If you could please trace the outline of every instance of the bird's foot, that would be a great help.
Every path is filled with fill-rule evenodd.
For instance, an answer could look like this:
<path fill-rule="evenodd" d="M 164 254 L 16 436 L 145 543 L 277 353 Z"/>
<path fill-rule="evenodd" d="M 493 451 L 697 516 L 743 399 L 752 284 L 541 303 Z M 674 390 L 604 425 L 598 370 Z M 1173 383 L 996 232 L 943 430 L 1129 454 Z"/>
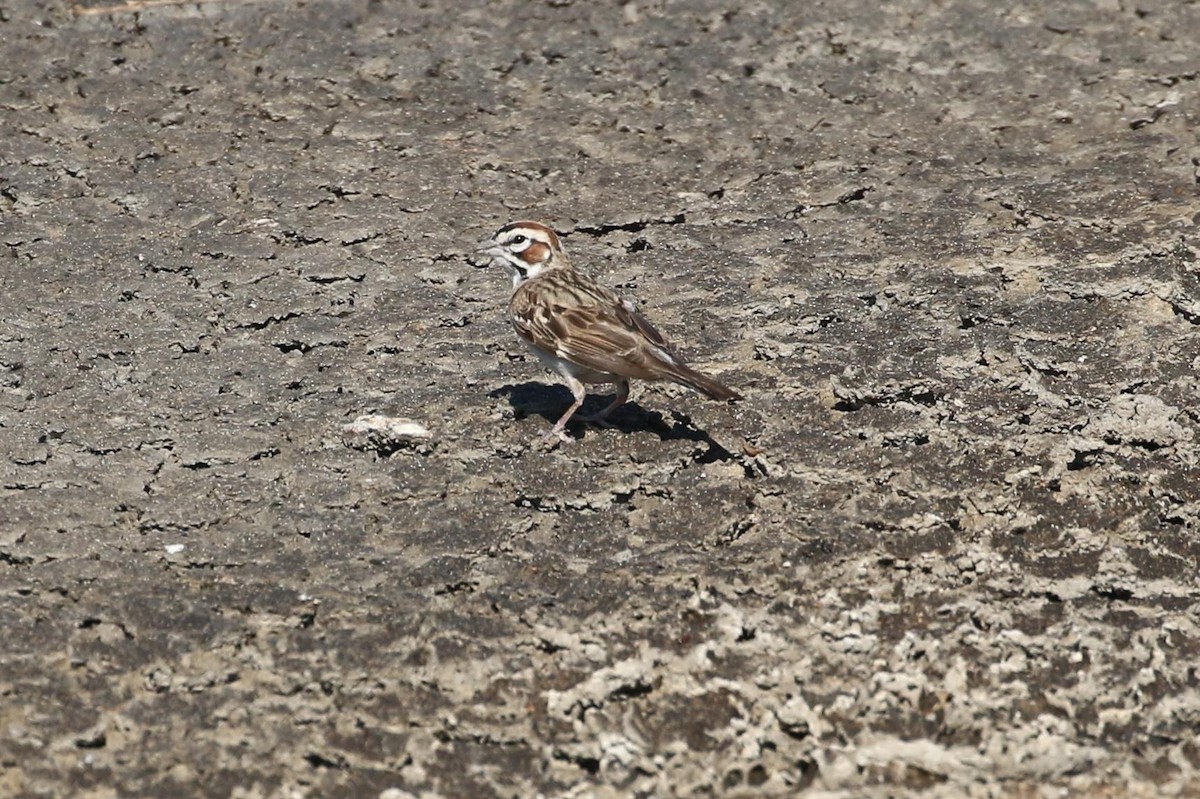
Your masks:
<path fill-rule="evenodd" d="M 535 440 L 536 442 L 541 444 L 549 449 L 553 449 L 561 443 L 571 443 L 575 440 L 566 432 L 565 426 L 556 425 Z"/>
<path fill-rule="evenodd" d="M 606 429 L 615 429 L 617 426 L 607 420 L 608 413 L 602 412 L 602 413 L 586 416 L 581 416 L 577 417 L 582 421 Z"/>

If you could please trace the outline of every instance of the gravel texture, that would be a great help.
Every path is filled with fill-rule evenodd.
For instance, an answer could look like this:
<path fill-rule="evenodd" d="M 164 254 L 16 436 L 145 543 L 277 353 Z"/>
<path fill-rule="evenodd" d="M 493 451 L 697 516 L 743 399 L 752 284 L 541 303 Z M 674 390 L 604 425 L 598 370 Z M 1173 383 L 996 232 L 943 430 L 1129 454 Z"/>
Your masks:
<path fill-rule="evenodd" d="M 823 797 L 1200 797 L 1200 240 L 1200 4 L 1183 0 L 720 2 L 133 2 L 117 6 L 0 0 L 0 622 L 0 795 L 18 797 Z M 693 362 L 746 394 L 739 404 L 714 403 L 675 385 L 640 385 L 612 429 L 573 426 L 577 441 L 552 449 L 534 443 L 570 398 L 522 347 L 506 322 L 507 277 L 468 263 L 474 241 L 521 217 L 554 224 L 577 263 L 638 301 Z"/>

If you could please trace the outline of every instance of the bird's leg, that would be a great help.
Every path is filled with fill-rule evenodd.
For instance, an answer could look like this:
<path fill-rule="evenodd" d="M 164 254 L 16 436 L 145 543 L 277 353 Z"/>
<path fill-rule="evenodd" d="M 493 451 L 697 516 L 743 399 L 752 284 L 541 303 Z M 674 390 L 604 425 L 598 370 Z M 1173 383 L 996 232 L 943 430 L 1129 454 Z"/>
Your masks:
<path fill-rule="evenodd" d="M 615 397 L 610 404 L 597 414 L 581 418 L 585 421 L 607 427 L 613 426 L 606 421 L 609 415 L 624 404 L 628 399 L 630 391 L 630 383 L 628 379 L 618 379 L 615 384 L 617 389 Z"/>
<path fill-rule="evenodd" d="M 563 375 L 564 381 L 574 397 L 574 402 L 559 419 L 552 429 L 542 437 L 546 440 L 555 439 L 559 441 L 568 442 L 574 440 L 566 433 L 565 428 L 567 423 L 583 403 L 586 397 L 586 389 L 583 383 L 570 375 Z"/>

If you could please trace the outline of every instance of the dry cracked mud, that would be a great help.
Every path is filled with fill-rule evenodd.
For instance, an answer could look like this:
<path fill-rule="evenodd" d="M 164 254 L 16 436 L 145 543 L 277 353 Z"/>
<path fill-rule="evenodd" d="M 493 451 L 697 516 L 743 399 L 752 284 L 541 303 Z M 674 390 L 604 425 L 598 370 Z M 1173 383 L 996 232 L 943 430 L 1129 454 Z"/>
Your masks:
<path fill-rule="evenodd" d="M 18 797 L 917 797 L 1200 797 L 1200 411 L 1200 269 L 1197 259 L 1200 3 L 1177 0 L 866 2 L 154 2 L 0 0 L 0 620 L 0 795 Z M 468 263 L 472 243 L 515 217 L 555 224 L 578 263 L 640 302 L 693 360 L 747 395 L 729 406 L 672 386 L 640 386 L 612 429 L 575 427 L 576 442 L 550 450 L 532 445 L 569 397 L 522 349 L 505 320 L 506 277 Z M 429 437 L 349 436 L 344 427 L 362 417 L 412 419 Z"/>

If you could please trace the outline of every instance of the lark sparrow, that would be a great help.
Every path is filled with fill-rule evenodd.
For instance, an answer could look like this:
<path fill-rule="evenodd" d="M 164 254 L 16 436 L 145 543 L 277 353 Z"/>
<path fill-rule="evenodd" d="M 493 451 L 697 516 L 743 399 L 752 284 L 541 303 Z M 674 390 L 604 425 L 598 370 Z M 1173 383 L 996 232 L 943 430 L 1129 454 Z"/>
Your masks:
<path fill-rule="evenodd" d="M 665 379 L 680 383 L 717 400 L 740 399 L 739 393 L 688 366 L 634 304 L 573 268 L 554 230 L 535 222 L 521 221 L 505 225 L 478 249 L 491 258 L 489 263 L 504 266 L 512 277 L 514 290 L 510 300 L 510 317 L 518 335 L 547 368 L 561 376 L 575 400 L 546 436 L 569 442 L 564 427 L 584 402 L 589 383 L 614 383 L 617 391 L 613 401 L 597 415 L 583 419 L 600 424 L 629 398 L 630 378 L 646 380 Z"/>

